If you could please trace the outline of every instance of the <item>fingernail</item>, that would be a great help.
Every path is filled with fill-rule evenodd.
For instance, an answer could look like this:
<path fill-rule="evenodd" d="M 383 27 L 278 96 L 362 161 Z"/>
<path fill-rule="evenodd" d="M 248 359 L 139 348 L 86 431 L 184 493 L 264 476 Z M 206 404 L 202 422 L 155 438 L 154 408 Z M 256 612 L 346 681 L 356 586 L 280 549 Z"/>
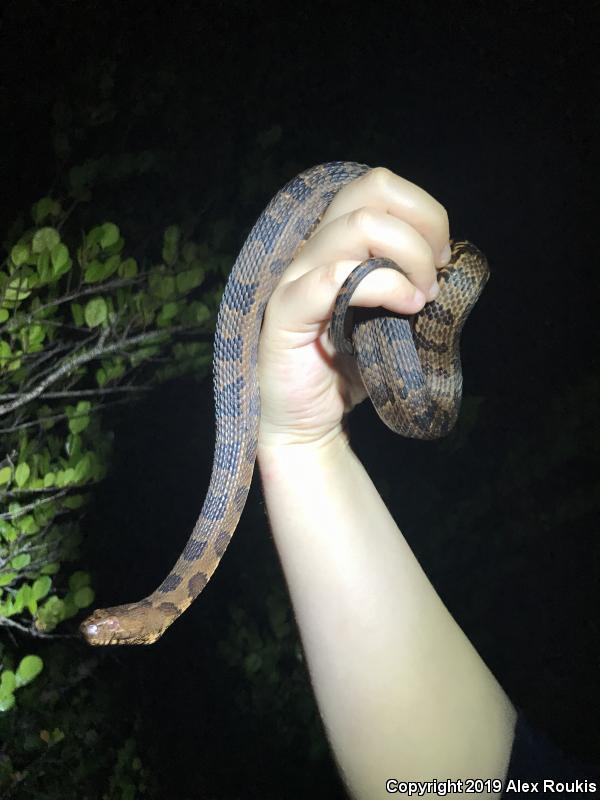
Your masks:
<path fill-rule="evenodd" d="M 448 242 L 442 250 L 440 256 L 440 261 L 442 266 L 444 266 L 450 261 L 451 255 L 451 248 Z"/>
<path fill-rule="evenodd" d="M 428 300 L 430 301 L 434 299 L 439 293 L 439 285 L 437 281 L 437 279 L 430 288 L 428 292 Z"/>

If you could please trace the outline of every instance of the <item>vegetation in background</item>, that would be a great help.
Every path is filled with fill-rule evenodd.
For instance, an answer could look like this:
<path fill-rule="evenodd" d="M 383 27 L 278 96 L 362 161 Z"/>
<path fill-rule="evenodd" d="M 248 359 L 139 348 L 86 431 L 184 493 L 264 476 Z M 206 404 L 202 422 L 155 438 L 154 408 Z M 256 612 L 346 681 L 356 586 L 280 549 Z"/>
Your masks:
<path fill-rule="evenodd" d="M 127 250 L 118 225 L 106 221 L 80 233 L 69 221 L 78 203 L 89 199 L 96 168 L 72 170 L 68 207 L 53 197 L 43 197 L 32 208 L 33 226 L 14 225 L 0 273 L 0 411 L 2 443 L 0 462 L 0 626 L 9 636 L 0 656 L 0 714 L 10 714 L 17 704 L 21 688 L 32 682 L 44 668 L 44 648 L 41 640 L 53 638 L 56 627 L 92 604 L 95 595 L 88 572 L 67 567 L 79 558 L 80 523 L 93 487 L 108 474 L 113 437 L 108 411 L 139 396 L 161 382 L 191 372 L 200 377 L 208 372 L 211 354 L 210 334 L 222 287 L 205 289 L 200 300 L 191 296 L 219 266 L 206 249 L 185 238 L 175 224 L 164 230 L 161 258 L 156 263 L 140 265 Z M 9 755 L 0 762 L 4 775 L 18 783 L 32 766 L 13 768 Z M 48 748 L 64 738 L 59 733 L 40 734 Z M 29 748 L 35 765 L 36 748 Z M 35 653 L 27 652 L 40 639 Z"/>

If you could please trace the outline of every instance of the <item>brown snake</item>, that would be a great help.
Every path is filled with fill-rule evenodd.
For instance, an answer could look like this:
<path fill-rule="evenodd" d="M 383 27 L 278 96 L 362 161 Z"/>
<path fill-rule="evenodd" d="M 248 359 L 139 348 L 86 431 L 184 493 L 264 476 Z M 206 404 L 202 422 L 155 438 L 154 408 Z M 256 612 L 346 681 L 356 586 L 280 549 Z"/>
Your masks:
<path fill-rule="evenodd" d="M 239 521 L 249 490 L 256 457 L 260 404 L 257 368 L 258 341 L 265 307 L 282 274 L 316 226 L 335 195 L 344 186 L 369 170 L 368 166 L 347 162 L 334 162 L 313 167 L 290 181 L 270 202 L 248 236 L 230 274 L 220 306 L 214 342 L 214 383 L 216 426 L 216 443 L 211 479 L 201 514 L 176 564 L 159 587 L 142 601 L 94 611 L 81 625 L 81 632 L 91 645 L 154 643 L 204 588 L 219 563 Z M 345 309 L 357 283 L 375 267 L 399 267 L 383 258 L 366 261 L 354 270 L 340 291 L 332 319 L 332 338 L 339 351 L 354 351 L 363 381 L 379 415 L 392 430 L 412 438 L 433 439 L 445 435 L 455 423 L 463 391 L 458 336 L 490 273 L 485 258 L 471 243 L 453 243 L 451 262 L 438 272 L 439 295 L 411 319 L 385 311 L 378 318 L 361 321 L 354 328 L 350 345 L 343 335 Z"/>

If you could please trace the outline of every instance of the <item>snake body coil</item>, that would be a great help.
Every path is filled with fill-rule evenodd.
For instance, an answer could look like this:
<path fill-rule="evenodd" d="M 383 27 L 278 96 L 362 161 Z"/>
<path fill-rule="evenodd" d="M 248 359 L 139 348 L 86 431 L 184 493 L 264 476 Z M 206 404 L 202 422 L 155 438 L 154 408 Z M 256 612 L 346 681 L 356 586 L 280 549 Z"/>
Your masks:
<path fill-rule="evenodd" d="M 257 365 L 259 335 L 265 307 L 282 274 L 316 226 L 337 191 L 370 169 L 357 163 L 335 162 L 311 168 L 289 182 L 270 202 L 251 231 L 233 267 L 221 301 L 214 342 L 214 385 L 216 424 L 216 444 L 210 484 L 200 516 L 176 564 L 158 588 L 142 601 L 94 611 L 81 625 L 82 634 L 90 644 L 152 644 L 201 592 L 219 563 L 239 521 L 249 491 L 256 455 L 260 408 Z M 454 424 L 460 405 L 462 382 L 459 351 L 459 334 L 489 275 L 485 258 L 472 244 L 454 243 L 451 263 L 437 274 L 441 293 L 411 320 L 386 312 L 383 317 L 360 322 L 353 331 L 352 344 L 365 386 L 381 418 L 396 432 L 415 438 L 430 439 L 445 435 Z M 396 265 L 375 258 L 358 266 L 341 289 L 332 320 L 332 337 L 340 350 L 349 348 L 343 337 L 343 320 L 347 304 L 358 281 L 374 267 Z"/>

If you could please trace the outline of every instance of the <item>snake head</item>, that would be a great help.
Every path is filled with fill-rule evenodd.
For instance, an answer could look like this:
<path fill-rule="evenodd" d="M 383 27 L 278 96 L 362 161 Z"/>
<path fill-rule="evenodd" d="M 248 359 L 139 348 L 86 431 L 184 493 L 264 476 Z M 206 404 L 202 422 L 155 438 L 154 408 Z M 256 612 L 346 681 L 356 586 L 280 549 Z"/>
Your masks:
<path fill-rule="evenodd" d="M 162 603 L 156 606 L 149 598 L 139 602 L 105 609 L 97 609 L 80 624 L 80 632 L 88 643 L 95 646 L 117 645 L 128 644 L 132 645 L 151 644 L 158 640 L 162 634 L 179 613 L 177 609 L 172 603 Z"/>

